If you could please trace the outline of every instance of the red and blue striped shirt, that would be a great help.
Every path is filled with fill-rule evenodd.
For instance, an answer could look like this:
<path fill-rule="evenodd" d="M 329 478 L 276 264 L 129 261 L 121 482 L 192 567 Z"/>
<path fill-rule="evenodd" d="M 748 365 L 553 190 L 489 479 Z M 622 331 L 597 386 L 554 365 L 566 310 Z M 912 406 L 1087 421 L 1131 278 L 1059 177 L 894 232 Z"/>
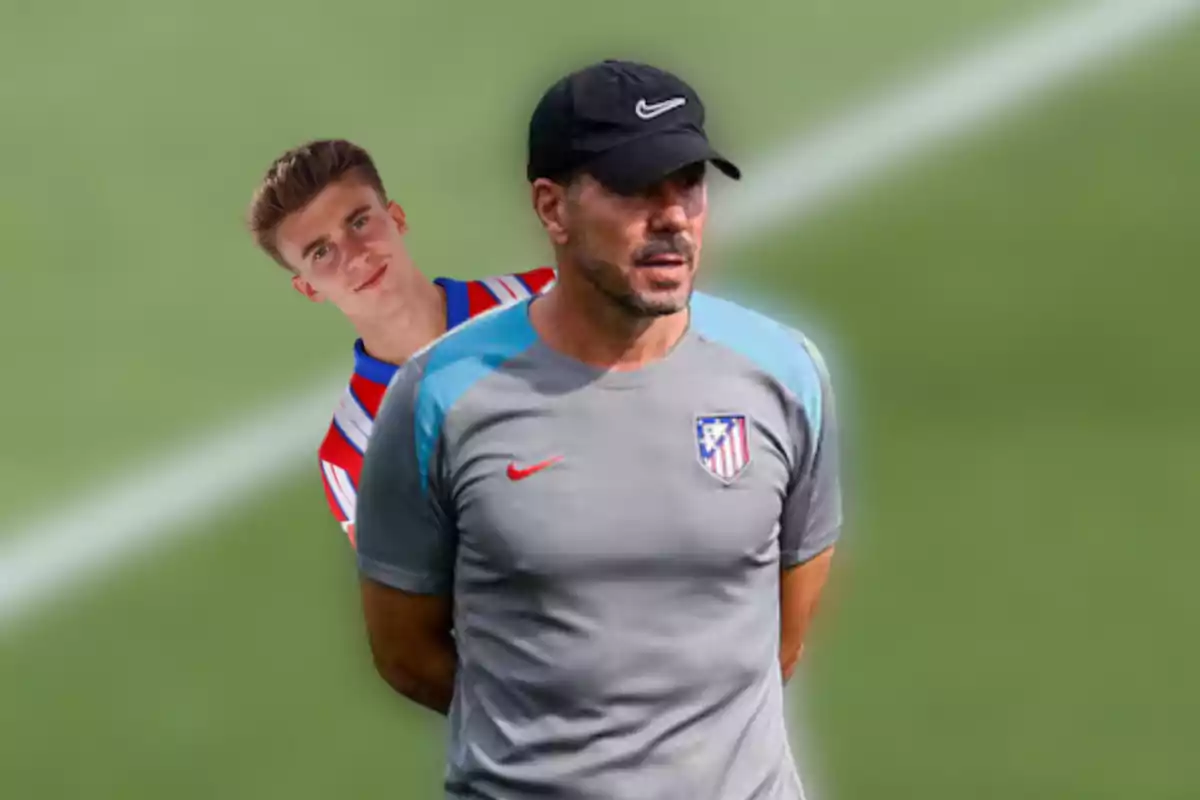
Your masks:
<path fill-rule="evenodd" d="M 318 454 L 326 497 L 333 514 L 353 543 L 357 493 L 364 457 L 375 420 L 388 385 L 399 366 L 371 357 L 365 350 L 362 341 L 355 342 L 355 369 L 336 409 L 329 429 L 319 449 Z M 543 267 L 526 272 L 466 281 L 438 277 L 434 282 L 442 288 L 446 303 L 447 330 L 451 330 L 471 318 L 501 306 L 506 306 L 545 292 L 554 284 L 556 274 L 553 268 Z"/>

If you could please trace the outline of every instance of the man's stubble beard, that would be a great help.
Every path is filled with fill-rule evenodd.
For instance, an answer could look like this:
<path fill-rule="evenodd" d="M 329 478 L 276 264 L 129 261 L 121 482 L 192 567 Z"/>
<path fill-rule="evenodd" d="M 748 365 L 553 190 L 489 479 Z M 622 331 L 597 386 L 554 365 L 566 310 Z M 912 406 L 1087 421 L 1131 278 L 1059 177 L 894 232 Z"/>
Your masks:
<path fill-rule="evenodd" d="M 624 314 L 634 319 L 643 320 L 652 319 L 676 313 L 686 308 L 690 299 L 693 289 L 689 282 L 685 297 L 678 301 L 672 298 L 660 299 L 644 297 L 623 280 L 620 268 L 610 262 L 582 257 L 576 261 L 584 277 L 599 294 Z"/>
<path fill-rule="evenodd" d="M 681 238 L 671 237 L 661 237 L 642 248 L 636 256 L 641 257 L 666 253 L 680 254 L 689 259 L 693 268 L 693 272 L 687 276 L 686 292 L 681 300 L 659 299 L 640 295 L 626 279 L 620 267 L 613 263 L 590 255 L 586 234 L 580 230 L 576 235 L 578 244 L 574 247 L 573 259 L 589 284 L 614 307 L 632 320 L 649 320 L 678 313 L 688 307 L 694 288 L 694 270 L 698 256 L 697 248 Z"/>

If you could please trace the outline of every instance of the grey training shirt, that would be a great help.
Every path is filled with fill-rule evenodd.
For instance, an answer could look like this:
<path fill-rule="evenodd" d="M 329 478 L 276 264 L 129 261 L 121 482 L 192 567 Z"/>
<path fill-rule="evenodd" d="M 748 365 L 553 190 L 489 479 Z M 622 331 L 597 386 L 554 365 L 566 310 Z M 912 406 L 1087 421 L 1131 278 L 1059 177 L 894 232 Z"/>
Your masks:
<path fill-rule="evenodd" d="M 788 744 L 778 652 L 780 570 L 809 560 L 834 542 L 842 522 L 832 393 L 821 357 L 801 334 L 740 306 L 696 292 L 688 331 L 667 357 L 637 371 L 601 371 L 544 346 L 528 320 L 528 301 L 482 316 L 441 338 L 397 372 L 376 423 L 359 490 L 359 567 L 367 577 L 407 592 L 452 594 L 459 664 L 450 716 L 446 793 L 451 798 L 585 798 L 599 800 L 796 800 L 803 796 Z"/>

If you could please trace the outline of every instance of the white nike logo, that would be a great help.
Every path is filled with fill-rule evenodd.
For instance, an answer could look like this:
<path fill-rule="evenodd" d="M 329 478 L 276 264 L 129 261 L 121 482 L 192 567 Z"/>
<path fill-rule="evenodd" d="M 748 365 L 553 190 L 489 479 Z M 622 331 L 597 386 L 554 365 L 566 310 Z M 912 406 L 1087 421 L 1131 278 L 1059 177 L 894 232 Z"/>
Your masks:
<path fill-rule="evenodd" d="M 686 104 L 686 98 L 681 96 L 673 98 L 652 104 L 647 103 L 645 98 L 639 99 L 635 107 L 636 114 L 643 120 L 649 120 L 659 116 L 667 112 Z"/>

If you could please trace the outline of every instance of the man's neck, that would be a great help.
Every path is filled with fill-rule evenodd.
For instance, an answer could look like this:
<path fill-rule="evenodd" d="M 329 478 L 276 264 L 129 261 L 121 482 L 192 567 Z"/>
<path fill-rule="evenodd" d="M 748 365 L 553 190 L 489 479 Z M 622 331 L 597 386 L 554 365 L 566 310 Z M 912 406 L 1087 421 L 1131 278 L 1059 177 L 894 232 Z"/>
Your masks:
<path fill-rule="evenodd" d="M 445 333 L 447 326 L 445 299 L 440 288 L 427 280 L 413 285 L 411 290 L 404 293 L 402 301 L 370 318 L 351 319 L 367 353 L 378 360 L 397 365 L 404 363 L 414 354 Z"/>
<path fill-rule="evenodd" d="M 548 346 L 584 363 L 605 369 L 622 370 L 636 369 L 666 356 L 686 332 L 690 316 L 687 310 L 660 317 L 637 317 L 620 307 L 589 283 L 572 274 L 567 278 L 560 269 L 560 277 L 552 291 L 532 304 L 530 312 L 532 323 L 539 336 Z"/>

